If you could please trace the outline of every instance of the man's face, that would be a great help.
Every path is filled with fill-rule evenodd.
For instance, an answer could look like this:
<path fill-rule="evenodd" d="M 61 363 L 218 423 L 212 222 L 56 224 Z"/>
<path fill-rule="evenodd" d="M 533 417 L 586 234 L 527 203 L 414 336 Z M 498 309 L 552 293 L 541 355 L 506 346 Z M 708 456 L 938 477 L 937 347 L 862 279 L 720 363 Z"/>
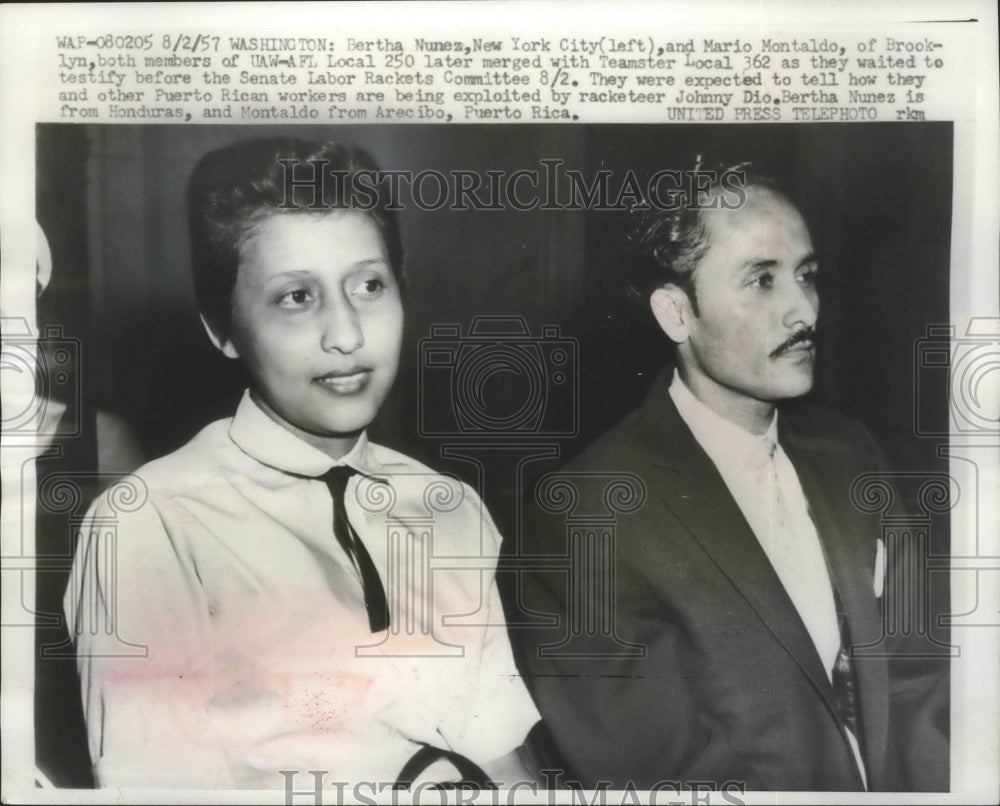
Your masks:
<path fill-rule="evenodd" d="M 785 198 L 765 189 L 750 189 L 745 205 L 735 210 L 705 210 L 704 218 L 710 246 L 693 273 L 699 313 L 696 317 L 689 311 L 688 340 L 679 346 L 680 360 L 694 392 L 705 391 L 717 399 L 741 397 L 769 403 L 806 394 L 812 387 L 815 350 L 812 333 L 817 317 L 819 303 L 815 280 L 818 269 L 807 227 L 797 210 Z"/>
<path fill-rule="evenodd" d="M 403 313 L 400 295 L 381 237 L 374 223 L 364 214 L 348 211 L 329 214 L 270 215 L 255 226 L 243 245 L 233 297 L 231 337 L 222 347 L 228 356 L 241 358 L 251 374 L 255 399 L 276 421 L 320 449 L 329 449 L 332 440 L 355 435 L 372 421 L 384 400 L 396 375 L 402 335 Z"/>

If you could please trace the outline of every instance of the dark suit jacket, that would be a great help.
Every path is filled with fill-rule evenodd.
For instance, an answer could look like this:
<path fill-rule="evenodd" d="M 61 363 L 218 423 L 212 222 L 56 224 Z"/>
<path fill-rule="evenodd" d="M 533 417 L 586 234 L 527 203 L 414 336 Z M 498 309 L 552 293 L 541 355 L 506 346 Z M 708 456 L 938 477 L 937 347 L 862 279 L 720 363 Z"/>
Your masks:
<path fill-rule="evenodd" d="M 558 474 L 576 490 L 568 498 L 556 488 L 540 492 L 551 510 L 529 517 L 523 541 L 527 555 L 553 558 L 549 570 L 521 571 L 520 599 L 510 609 L 559 616 L 553 627 L 515 629 L 512 633 L 520 667 L 558 748 L 573 775 L 591 789 L 608 780 L 616 787 L 653 787 L 660 782 L 732 784 L 760 790 L 857 790 L 863 785 L 835 709 L 832 689 L 813 643 L 764 552 L 714 466 L 681 419 L 667 391 L 670 375 L 662 374 L 642 406 Z M 880 523 L 850 503 L 852 480 L 879 466 L 878 451 L 863 426 L 813 408 L 798 408 L 779 415 L 779 440 L 796 469 L 822 541 L 854 645 L 878 645 L 884 631 L 873 583 Z M 942 736 L 938 771 L 924 770 L 921 783 L 906 782 L 897 740 L 890 730 L 890 700 L 894 693 L 886 658 L 858 657 L 854 660 L 860 696 L 865 760 L 870 789 L 947 788 L 947 743 Z M 920 703 L 933 680 L 902 681 L 901 698 Z M 642 493 L 644 502 L 636 507 L 621 486 L 609 494 L 609 482 L 617 475 Z M 565 560 L 573 540 L 597 551 L 577 552 L 568 573 Z"/>

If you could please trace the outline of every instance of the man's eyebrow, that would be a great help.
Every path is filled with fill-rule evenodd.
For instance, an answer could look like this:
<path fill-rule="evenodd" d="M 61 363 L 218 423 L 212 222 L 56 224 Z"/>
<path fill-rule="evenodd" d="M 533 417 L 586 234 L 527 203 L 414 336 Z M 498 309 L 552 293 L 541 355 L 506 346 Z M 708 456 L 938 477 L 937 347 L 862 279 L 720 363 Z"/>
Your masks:
<path fill-rule="evenodd" d="M 778 264 L 778 261 L 774 259 L 749 260 L 741 266 L 739 270 L 741 274 L 755 271 L 775 268 Z M 810 252 L 800 260 L 796 268 L 818 263 L 818 258 L 815 252 Z"/>
<path fill-rule="evenodd" d="M 768 269 L 776 267 L 778 265 L 778 261 L 771 259 L 762 259 L 760 260 L 749 260 L 742 265 L 739 270 L 741 274 L 764 269 Z"/>

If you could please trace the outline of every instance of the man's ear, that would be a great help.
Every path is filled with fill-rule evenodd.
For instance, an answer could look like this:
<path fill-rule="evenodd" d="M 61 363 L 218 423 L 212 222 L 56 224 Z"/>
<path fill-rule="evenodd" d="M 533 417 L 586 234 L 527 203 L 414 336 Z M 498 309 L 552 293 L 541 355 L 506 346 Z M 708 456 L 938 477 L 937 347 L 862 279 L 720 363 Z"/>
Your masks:
<path fill-rule="evenodd" d="M 665 286 L 654 290 L 650 298 L 651 309 L 660 327 L 673 342 L 680 344 L 687 341 L 690 334 L 690 323 L 693 313 L 686 291 L 671 283 Z"/>
<path fill-rule="evenodd" d="M 234 359 L 239 358 L 239 353 L 231 338 L 221 339 L 207 319 L 201 314 L 200 319 L 205 330 L 214 346 L 228 358 Z"/>

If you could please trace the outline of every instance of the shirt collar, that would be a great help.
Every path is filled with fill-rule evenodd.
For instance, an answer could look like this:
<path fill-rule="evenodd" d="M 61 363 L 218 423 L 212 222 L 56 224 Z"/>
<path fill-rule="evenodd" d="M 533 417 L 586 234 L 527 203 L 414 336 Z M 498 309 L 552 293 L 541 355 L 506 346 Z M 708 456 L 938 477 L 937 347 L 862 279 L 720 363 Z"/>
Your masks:
<path fill-rule="evenodd" d="M 370 452 L 367 436 L 364 431 L 351 450 L 337 461 L 322 451 L 299 438 L 275 421 L 252 400 L 249 390 L 245 390 L 229 429 L 229 436 L 242 451 L 264 464 L 282 471 L 300 476 L 319 477 L 335 466 L 348 465 L 364 475 L 370 475 L 379 469 Z"/>
<path fill-rule="evenodd" d="M 718 414 L 699 400 L 686 386 L 675 369 L 669 393 L 681 417 L 689 428 L 697 441 L 717 466 L 759 466 L 766 463 L 773 453 L 777 442 L 777 409 L 767 430 L 763 435 L 755 435 Z"/>

